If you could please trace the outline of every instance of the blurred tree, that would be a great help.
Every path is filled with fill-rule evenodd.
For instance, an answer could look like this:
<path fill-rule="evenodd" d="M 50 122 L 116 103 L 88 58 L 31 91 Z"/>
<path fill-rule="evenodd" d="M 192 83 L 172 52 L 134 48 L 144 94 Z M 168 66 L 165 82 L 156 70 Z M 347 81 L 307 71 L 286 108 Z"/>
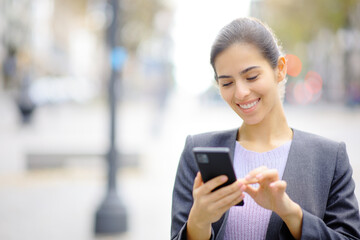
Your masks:
<path fill-rule="evenodd" d="M 150 38 L 152 36 L 154 29 L 154 22 L 156 14 L 161 10 L 163 6 L 161 0 L 121 0 L 120 5 L 121 10 L 120 23 L 119 25 L 121 29 L 119 32 L 121 45 L 125 47 L 129 52 L 135 52 L 140 43 L 145 40 Z"/>
<path fill-rule="evenodd" d="M 350 21 L 350 16 L 353 10 L 359 2 L 358 0 L 315 0 L 299 0 L 295 1 L 285 0 L 263 0 L 263 9 L 259 17 L 266 21 L 270 25 L 277 35 L 286 49 L 294 49 L 296 44 L 299 42 L 309 42 L 314 38 L 321 28 L 326 28 L 335 33 L 338 29 L 349 27 Z"/>
<path fill-rule="evenodd" d="M 295 1 L 287 0 L 253 0 L 251 6 L 251 15 L 259 18 L 266 22 L 274 31 L 285 50 L 285 53 L 290 53 L 298 56 L 301 60 L 303 69 L 298 77 L 293 77 L 289 76 L 289 83 L 294 82 L 288 86 L 287 95 L 291 97 L 296 92 L 294 86 L 297 84 L 302 84 L 308 71 L 315 71 L 319 73 L 323 80 L 323 86 L 319 96 L 314 98 L 316 102 L 320 98 L 328 102 L 337 102 L 341 101 L 345 102 L 348 95 L 347 91 L 355 86 L 360 86 L 360 73 L 356 73 L 356 68 L 353 64 L 355 59 L 360 59 L 360 49 L 358 48 L 360 24 L 359 25 L 360 11 L 360 0 L 299 0 Z M 355 92 L 360 91 L 360 88 Z"/>

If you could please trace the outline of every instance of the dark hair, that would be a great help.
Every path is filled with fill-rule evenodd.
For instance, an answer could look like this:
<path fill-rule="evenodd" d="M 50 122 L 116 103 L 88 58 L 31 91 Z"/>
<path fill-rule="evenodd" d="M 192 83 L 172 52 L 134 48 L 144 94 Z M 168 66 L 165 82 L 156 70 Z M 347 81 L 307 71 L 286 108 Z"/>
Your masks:
<path fill-rule="evenodd" d="M 243 43 L 252 44 L 257 47 L 264 57 L 274 69 L 278 64 L 278 59 L 281 54 L 280 46 L 278 46 L 277 40 L 271 29 L 259 20 L 254 18 L 239 18 L 234 20 L 230 23 L 221 29 L 213 44 L 211 49 L 210 62 L 214 70 L 215 74 L 215 78 L 217 81 L 217 75 L 215 67 L 215 60 L 218 55 L 232 45 L 236 43 Z"/>

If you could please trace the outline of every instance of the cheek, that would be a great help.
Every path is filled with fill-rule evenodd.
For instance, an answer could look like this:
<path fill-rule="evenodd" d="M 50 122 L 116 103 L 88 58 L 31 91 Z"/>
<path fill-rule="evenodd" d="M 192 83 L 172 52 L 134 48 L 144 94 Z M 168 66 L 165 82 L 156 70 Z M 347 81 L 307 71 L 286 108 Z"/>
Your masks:
<path fill-rule="evenodd" d="M 229 103 L 230 101 L 231 103 L 232 95 L 231 91 L 222 89 L 220 89 L 220 94 L 223 100 Z"/>
<path fill-rule="evenodd" d="M 268 95 L 269 93 L 273 94 L 272 93 L 276 92 L 278 88 L 278 84 L 274 78 L 269 78 L 267 79 L 263 79 L 265 80 L 261 82 L 257 82 L 259 83 L 256 87 L 256 88 L 258 91 L 260 93 L 264 95 Z"/>

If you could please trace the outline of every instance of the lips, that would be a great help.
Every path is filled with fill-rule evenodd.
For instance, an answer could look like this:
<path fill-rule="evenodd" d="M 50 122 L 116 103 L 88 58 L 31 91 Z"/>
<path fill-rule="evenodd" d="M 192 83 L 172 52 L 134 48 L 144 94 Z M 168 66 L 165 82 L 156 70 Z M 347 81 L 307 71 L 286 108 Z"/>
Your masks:
<path fill-rule="evenodd" d="M 253 101 L 251 101 L 241 104 L 237 104 L 241 109 L 246 110 L 250 109 L 256 106 L 257 104 L 260 100 L 260 98 Z"/>

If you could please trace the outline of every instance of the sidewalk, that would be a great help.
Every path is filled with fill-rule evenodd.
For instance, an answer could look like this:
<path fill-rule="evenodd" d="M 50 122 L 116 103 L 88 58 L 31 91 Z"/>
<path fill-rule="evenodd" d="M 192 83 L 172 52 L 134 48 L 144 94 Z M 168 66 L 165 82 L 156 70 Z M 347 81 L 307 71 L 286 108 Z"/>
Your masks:
<path fill-rule="evenodd" d="M 117 239 L 126 240 L 147 239 L 150 234 L 155 239 L 168 239 L 170 234 L 170 219 L 171 193 L 174 175 L 178 157 L 169 165 L 161 165 L 159 145 L 162 145 L 160 136 L 155 138 L 150 136 L 150 127 L 148 123 L 151 119 L 151 106 L 129 105 L 123 106 L 119 113 L 119 120 L 125 127 L 119 126 L 118 133 L 118 149 L 125 154 L 134 154 L 139 156 L 139 162 L 133 166 L 127 166 L 119 171 L 118 180 L 118 187 L 121 198 L 128 210 L 128 219 L 129 231 L 125 234 L 113 237 L 99 236 L 94 236 L 93 230 L 95 213 L 105 194 L 106 184 L 106 168 L 105 161 L 99 155 L 106 154 L 108 146 L 107 113 L 106 105 L 99 103 L 88 106 L 70 105 L 38 108 L 32 125 L 22 126 L 18 125 L 17 113 L 8 99 L 1 99 L 0 104 L 0 113 L 7 113 L 0 122 L 0 142 L 3 147 L 1 151 L 0 174 L 0 239 L 14 240 L 21 239 L 70 239 L 78 240 L 97 239 Z M 64 163 L 55 168 L 26 170 L 28 154 L 39 154 L 55 155 L 61 153 L 76 157 L 64 159 Z M 87 153 L 89 157 L 82 157 L 82 153 Z"/>
<path fill-rule="evenodd" d="M 17 121 L 17 113 L 8 99 L 0 99 L 0 110 L 2 117 L 0 121 L 0 143 L 2 147 L 0 151 L 0 239 L 13 240 L 27 239 L 32 240 L 52 239 L 83 240 L 103 240 L 112 239 L 123 240 L 170 239 L 170 219 L 172 187 L 178 160 L 184 144 L 186 135 L 200 132 L 237 127 L 240 123 L 238 117 L 227 107 L 220 105 L 211 107 L 200 104 L 187 96 L 176 96 L 171 99 L 162 119 L 157 117 L 156 109 L 145 103 L 140 104 L 128 103 L 121 106 L 119 114 L 118 147 L 121 152 L 139 155 L 139 162 L 133 166 L 127 166 L 119 171 L 118 180 L 118 191 L 128 211 L 129 231 L 122 235 L 110 237 L 94 236 L 93 229 L 95 212 L 103 197 L 106 181 L 106 167 L 100 155 L 106 153 L 108 144 L 107 111 L 105 105 L 98 103 L 84 106 L 78 105 L 68 105 L 42 108 L 37 111 L 32 126 L 20 127 Z M 325 108 L 295 107 L 286 107 L 289 123 L 294 128 L 313 132 L 334 139 L 345 141 L 354 171 L 354 178 L 357 185 L 356 194 L 360 198 L 360 150 L 358 146 L 360 139 L 360 111 L 326 106 Z M 62 153 L 74 153 L 72 158 L 65 159 L 63 165 L 50 169 L 36 169 L 26 172 L 26 156 L 30 153 Z M 160 124 L 159 132 L 154 132 L 153 128 L 156 123 Z M 86 157 L 75 153 L 90 153 Z"/>

